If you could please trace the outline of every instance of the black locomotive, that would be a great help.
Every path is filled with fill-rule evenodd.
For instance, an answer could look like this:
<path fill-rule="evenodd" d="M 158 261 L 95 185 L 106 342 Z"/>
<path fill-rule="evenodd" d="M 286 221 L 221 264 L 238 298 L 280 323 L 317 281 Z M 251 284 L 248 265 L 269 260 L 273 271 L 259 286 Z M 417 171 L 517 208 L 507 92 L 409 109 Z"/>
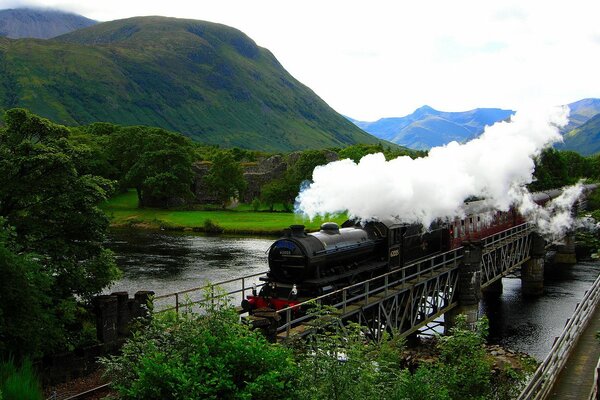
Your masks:
<path fill-rule="evenodd" d="M 405 263 L 440 252 L 448 250 L 450 245 L 449 228 L 445 225 L 435 225 L 425 232 L 421 225 L 411 225 L 392 222 L 370 222 L 363 225 L 348 220 L 341 227 L 331 222 L 324 223 L 318 232 L 306 233 L 303 225 L 294 225 L 284 231 L 284 236 L 271 245 L 268 255 L 269 270 L 267 277 L 263 279 L 266 283 L 258 296 L 249 296 L 243 307 L 249 311 L 259 308 L 279 309 L 294 305 L 300 300 L 321 295 L 402 267 Z"/>

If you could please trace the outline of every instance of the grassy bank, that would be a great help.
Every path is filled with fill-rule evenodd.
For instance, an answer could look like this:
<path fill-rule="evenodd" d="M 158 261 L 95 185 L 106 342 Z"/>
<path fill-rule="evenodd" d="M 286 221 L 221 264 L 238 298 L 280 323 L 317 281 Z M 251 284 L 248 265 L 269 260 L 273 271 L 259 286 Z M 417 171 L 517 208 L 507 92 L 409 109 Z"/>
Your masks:
<path fill-rule="evenodd" d="M 242 204 L 234 209 L 229 210 L 168 210 L 149 208 L 139 208 L 136 194 L 133 190 L 115 196 L 102 205 L 103 209 L 111 219 L 111 227 L 129 227 L 143 229 L 193 230 L 203 232 L 209 231 L 236 234 L 277 234 L 287 227 L 293 224 L 305 224 L 309 230 L 317 230 L 322 222 L 333 221 L 340 224 L 346 220 L 345 215 L 324 219 L 320 218 L 310 221 L 294 213 L 278 212 L 269 212 L 265 210 L 253 211 L 250 206 Z"/>

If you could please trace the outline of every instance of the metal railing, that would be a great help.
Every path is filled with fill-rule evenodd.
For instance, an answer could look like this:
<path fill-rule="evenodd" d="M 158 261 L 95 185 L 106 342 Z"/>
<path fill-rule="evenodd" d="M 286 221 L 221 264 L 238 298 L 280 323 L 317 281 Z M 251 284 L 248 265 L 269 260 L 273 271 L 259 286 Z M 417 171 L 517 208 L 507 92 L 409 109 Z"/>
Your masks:
<path fill-rule="evenodd" d="M 208 300 L 227 297 L 233 301 L 239 300 L 238 305 L 246 297 L 246 293 L 251 291 L 253 287 L 260 288 L 265 284 L 258 279 L 266 275 L 267 271 L 261 272 L 227 280 L 196 287 L 173 293 L 166 294 L 154 297 L 153 301 L 156 312 L 164 312 L 174 310 L 178 313 L 182 305 L 190 306 L 199 304 Z M 219 288 L 219 292 L 215 292 L 215 288 Z"/>
<path fill-rule="evenodd" d="M 495 246 L 502 245 L 507 239 L 514 240 L 514 236 L 525 236 L 529 234 L 534 231 L 534 225 L 529 223 L 525 223 L 509 228 L 503 231 L 489 236 L 480 240 L 485 250 Z"/>
<path fill-rule="evenodd" d="M 581 333 L 585 328 L 594 312 L 596 305 L 600 299 L 600 275 L 595 281 L 591 288 L 586 292 L 583 299 L 577 306 L 573 315 L 568 321 L 561 335 L 555 342 L 551 349 L 549 354 L 535 372 L 527 385 L 518 398 L 518 400 L 541 400 L 546 398 L 555 383 L 560 372 L 567 361 Z"/>
<path fill-rule="evenodd" d="M 457 261 L 463 258 L 462 247 L 457 249 L 408 264 L 401 268 L 320 296 L 290 307 L 276 311 L 281 316 L 282 321 L 277 329 L 278 333 L 286 332 L 286 336 L 289 337 L 291 328 L 315 317 L 310 314 L 295 316 L 297 310 L 310 308 L 312 306 L 326 304 L 341 311 L 342 315 L 346 314 L 351 305 L 367 305 L 377 295 L 387 296 L 391 290 L 398 291 L 400 286 L 428 275 L 428 278 L 432 277 L 434 272 L 450 265 L 457 267 Z"/>

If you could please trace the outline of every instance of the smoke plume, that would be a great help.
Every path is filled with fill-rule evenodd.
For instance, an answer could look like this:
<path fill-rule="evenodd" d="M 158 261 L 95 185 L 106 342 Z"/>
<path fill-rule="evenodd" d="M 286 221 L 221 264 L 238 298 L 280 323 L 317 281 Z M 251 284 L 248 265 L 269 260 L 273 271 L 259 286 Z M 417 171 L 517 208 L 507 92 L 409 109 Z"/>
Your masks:
<path fill-rule="evenodd" d="M 533 181 L 534 159 L 546 147 L 562 139 L 558 129 L 568 123 L 568 107 L 557 107 L 549 109 L 517 112 L 508 122 L 500 122 L 486 128 L 482 136 L 463 144 L 453 142 L 441 147 L 432 148 L 427 157 L 412 159 L 406 156 L 387 161 L 382 154 L 372 154 L 364 157 L 357 163 L 347 159 L 334 162 L 316 168 L 313 173 L 313 182 L 297 196 L 296 210 L 311 218 L 320 215 L 348 212 L 350 217 L 366 221 L 375 219 L 384 220 L 394 218 L 407 223 L 419 222 L 427 227 L 436 219 L 445 219 L 464 215 L 462 208 L 465 199 L 473 196 L 485 199 L 488 206 L 494 209 L 506 211 L 514 204 L 526 215 L 536 222 L 545 232 L 560 229 L 572 222 L 566 212 L 582 188 L 566 191 L 564 195 L 552 202 L 552 209 L 542 209 L 533 203 L 525 186 Z"/>

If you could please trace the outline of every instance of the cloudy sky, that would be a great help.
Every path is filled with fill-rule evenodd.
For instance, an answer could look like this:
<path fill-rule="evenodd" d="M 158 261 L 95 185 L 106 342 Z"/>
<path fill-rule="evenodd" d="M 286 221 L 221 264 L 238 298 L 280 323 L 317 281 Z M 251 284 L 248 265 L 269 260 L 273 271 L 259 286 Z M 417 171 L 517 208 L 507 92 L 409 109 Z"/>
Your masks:
<path fill-rule="evenodd" d="M 518 0 L 391 1 L 379 0 L 362 1 L 350 0 L 111 0 L 54 0 L 0 1 L 0 9 L 26 5 L 57 8 L 78 13 L 90 18 L 103 21 L 142 15 L 159 15 L 207 20 L 226 24 L 242 30 L 262 46 L 271 50 L 289 72 L 312 89 L 340 113 L 361 120 L 374 120 L 381 117 L 402 116 L 425 104 L 444 111 L 462 111 L 478 107 L 497 107 L 517 109 L 527 106 L 564 104 L 588 97 L 600 97 L 600 23 L 600 0 Z"/>

